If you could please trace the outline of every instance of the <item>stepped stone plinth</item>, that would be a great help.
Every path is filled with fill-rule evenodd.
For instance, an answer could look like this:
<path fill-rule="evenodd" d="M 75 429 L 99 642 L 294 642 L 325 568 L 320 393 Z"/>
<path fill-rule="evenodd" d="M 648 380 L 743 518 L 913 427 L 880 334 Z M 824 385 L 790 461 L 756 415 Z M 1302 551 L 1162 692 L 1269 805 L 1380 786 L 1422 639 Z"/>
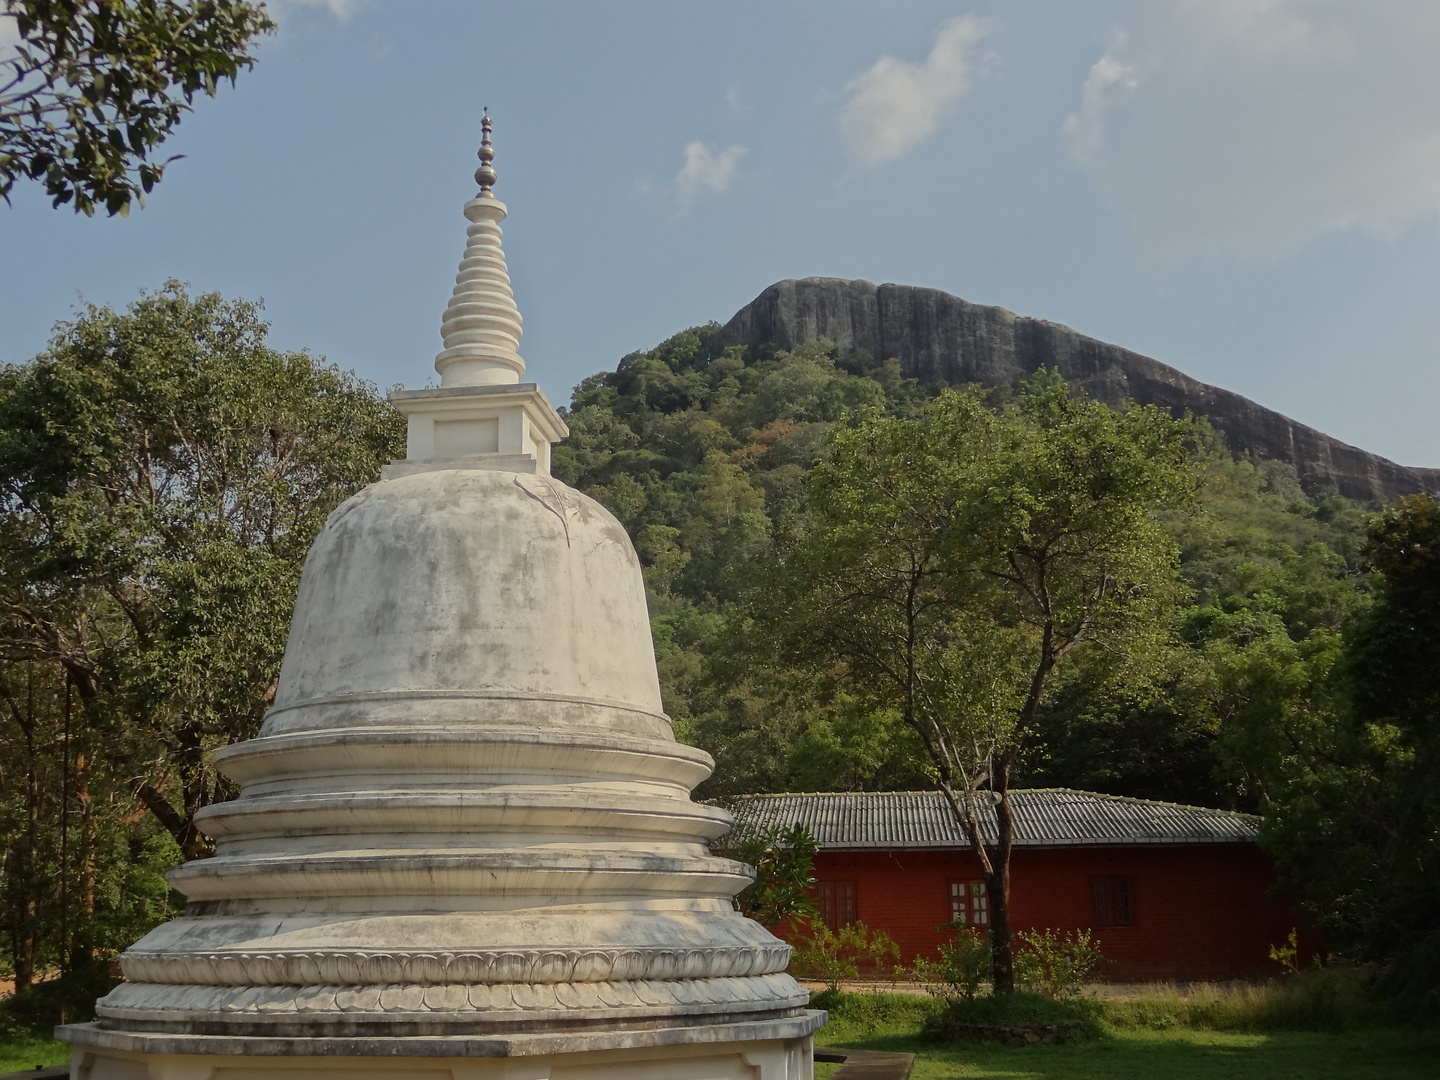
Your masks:
<path fill-rule="evenodd" d="M 566 426 L 535 385 L 521 383 L 520 325 L 499 240 L 506 207 L 493 197 L 488 116 L 477 197 L 466 205 L 470 239 L 444 323 L 439 389 L 399 392 L 392 398 L 409 420 L 408 457 L 333 512 L 307 556 L 275 701 L 257 738 L 219 751 L 216 765 L 241 786 L 238 799 L 205 809 L 199 826 L 216 841 L 216 856 L 177 867 L 168 880 L 188 898 L 186 914 L 154 930 L 121 957 L 126 981 L 98 1003 L 96 1023 L 65 1026 L 75 1080 L 282 1080 L 402 1077 L 455 1080 L 809 1080 L 812 1033 L 824 1019 L 786 971 L 790 948 L 731 906 L 751 868 L 710 854 L 709 843 L 729 829 L 729 814 L 689 798 L 714 764 L 704 752 L 676 743 L 662 708 L 639 563 L 624 529 L 602 506 L 549 476 L 549 451 Z"/>

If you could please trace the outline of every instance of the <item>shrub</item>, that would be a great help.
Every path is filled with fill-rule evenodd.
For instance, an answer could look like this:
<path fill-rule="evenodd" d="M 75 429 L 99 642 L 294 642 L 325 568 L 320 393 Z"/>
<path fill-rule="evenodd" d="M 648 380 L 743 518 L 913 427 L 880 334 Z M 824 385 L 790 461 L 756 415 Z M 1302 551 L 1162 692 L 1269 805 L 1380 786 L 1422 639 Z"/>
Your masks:
<path fill-rule="evenodd" d="M 94 1003 L 97 998 L 109 992 L 120 980 L 109 972 L 108 964 L 98 963 L 78 968 L 57 978 L 37 983 L 27 991 L 0 999 L 0 1037 L 9 1039 L 50 1038 L 52 1029 L 61 1022 L 84 1022 L 94 1019 Z"/>
<path fill-rule="evenodd" d="M 835 1039 L 837 1031 L 872 1031 L 882 1028 L 907 1028 L 917 1030 L 940 1009 L 937 1001 L 919 995 L 883 992 L 849 992 L 826 989 L 811 996 L 811 1007 L 825 1010 L 831 1015 L 824 1031 L 827 1041 Z"/>
<path fill-rule="evenodd" d="M 1292 928 L 1288 935 L 1285 943 L 1271 947 L 1269 951 L 1269 959 L 1281 964 L 1287 974 L 1295 974 L 1299 972 L 1300 966 L 1298 935 L 1298 928 Z"/>
<path fill-rule="evenodd" d="M 1054 1000 L 1078 996 L 1084 985 L 1104 959 L 1089 930 L 1072 931 L 1062 934 L 1048 929 L 1044 931 L 1021 932 L 1015 935 L 1019 946 L 1015 955 L 1016 986 Z"/>
<path fill-rule="evenodd" d="M 788 919 L 813 918 L 817 911 L 808 891 L 814 882 L 813 857 L 818 850 L 819 844 L 803 825 L 787 830 L 775 827 L 743 840 L 724 854 L 752 865 L 756 871 L 756 879 L 733 899 L 736 909 L 767 926 L 774 926 Z"/>
<path fill-rule="evenodd" d="M 1394 958 L 1374 982 L 1373 995 L 1385 1002 L 1388 1010 L 1396 1019 L 1415 1024 L 1440 1024 L 1440 930 L 1432 932 Z"/>
<path fill-rule="evenodd" d="M 927 992 L 947 1002 L 973 999 L 990 974 L 992 963 L 992 952 L 989 940 L 971 928 L 950 926 L 957 930 L 952 941 L 939 945 L 940 958 L 938 962 L 918 956 L 910 970 L 912 978 L 925 986 Z"/>
<path fill-rule="evenodd" d="M 882 931 L 871 931 L 861 922 L 852 923 L 835 932 L 818 920 L 809 920 L 807 931 L 794 945 L 791 968 L 796 975 L 825 982 L 830 991 L 838 993 L 841 983 L 859 978 L 862 970 L 871 975 L 888 974 L 900 953 L 898 944 Z"/>

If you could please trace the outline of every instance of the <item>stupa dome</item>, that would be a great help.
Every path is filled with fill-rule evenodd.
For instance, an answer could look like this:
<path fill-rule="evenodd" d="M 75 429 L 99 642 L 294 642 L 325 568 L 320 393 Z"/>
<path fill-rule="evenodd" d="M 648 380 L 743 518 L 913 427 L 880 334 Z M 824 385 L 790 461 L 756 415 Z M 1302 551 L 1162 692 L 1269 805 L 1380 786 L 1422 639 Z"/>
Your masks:
<path fill-rule="evenodd" d="M 197 824 L 217 840 L 217 855 L 173 870 L 170 881 L 191 900 L 189 914 L 156 930 L 124 955 L 127 982 L 101 1003 L 99 1012 L 112 1026 L 219 1033 L 309 1035 L 368 1028 L 433 1033 L 544 1018 L 550 1023 L 622 1016 L 790 1012 L 806 999 L 787 974 L 788 947 L 731 909 L 730 898 L 751 879 L 748 867 L 709 854 L 707 845 L 730 827 L 727 812 L 689 801 L 689 789 L 711 771 L 707 754 L 675 743 L 661 705 L 639 562 L 623 527 L 597 502 L 546 476 L 480 468 L 437 468 L 387 479 L 355 495 L 332 514 L 307 557 L 275 704 L 257 739 L 220 750 L 216 764 L 242 785 L 240 798 L 205 809 Z"/>
<path fill-rule="evenodd" d="M 454 727 L 517 724 L 530 728 L 616 733 L 670 739 L 668 720 L 663 715 L 640 566 L 623 526 L 597 502 L 546 476 L 476 469 L 449 469 L 408 475 L 367 488 L 335 511 L 308 554 L 274 706 L 261 732 L 265 736 L 338 727 L 399 723 Z"/>

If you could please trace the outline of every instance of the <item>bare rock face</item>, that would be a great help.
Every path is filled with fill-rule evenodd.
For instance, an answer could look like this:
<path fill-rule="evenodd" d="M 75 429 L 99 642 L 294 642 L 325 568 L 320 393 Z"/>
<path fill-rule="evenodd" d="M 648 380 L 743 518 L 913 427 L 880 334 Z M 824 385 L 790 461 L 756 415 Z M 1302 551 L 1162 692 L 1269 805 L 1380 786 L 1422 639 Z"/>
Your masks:
<path fill-rule="evenodd" d="M 1334 492 L 1364 502 L 1386 501 L 1416 491 L 1440 492 L 1440 469 L 1409 468 L 1342 442 L 1232 392 L 1197 381 L 1156 360 L 1086 336 L 1059 324 L 1017 315 L 1001 307 L 977 305 L 936 289 L 833 278 L 786 279 L 769 287 L 725 324 L 727 340 L 748 345 L 772 344 L 788 350 L 818 336 L 832 339 L 843 349 L 898 360 L 904 374 L 927 384 L 1016 384 L 1043 366 L 1057 369 L 1072 386 L 1107 404 L 1118 405 L 1128 400 L 1208 417 L 1234 450 L 1293 465 L 1302 487 L 1311 494 Z"/>

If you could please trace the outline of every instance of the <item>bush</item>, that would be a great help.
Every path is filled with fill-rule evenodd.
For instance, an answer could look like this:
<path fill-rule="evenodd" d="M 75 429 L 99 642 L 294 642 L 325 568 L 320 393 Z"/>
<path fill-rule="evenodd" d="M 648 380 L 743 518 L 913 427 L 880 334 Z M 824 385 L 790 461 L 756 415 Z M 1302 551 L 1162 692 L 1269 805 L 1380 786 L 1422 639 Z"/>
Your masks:
<path fill-rule="evenodd" d="M 737 910 L 769 927 L 790 919 L 814 917 L 817 912 L 809 891 L 814 882 L 813 858 L 820 845 L 803 825 L 787 830 L 775 827 L 745 839 L 722 853 L 755 867 L 756 879 L 735 897 L 733 903 Z"/>
<path fill-rule="evenodd" d="M 830 992 L 838 992 L 842 982 L 858 979 L 863 969 L 868 975 L 879 976 L 889 975 L 900 952 L 898 944 L 882 931 L 871 931 L 861 922 L 852 923 L 835 932 L 818 920 L 809 920 L 807 932 L 794 944 L 791 969 L 797 976 L 825 982 Z"/>
<path fill-rule="evenodd" d="M 1015 935 L 1019 947 L 1015 954 L 1015 975 L 1017 987 L 1054 1000 L 1076 997 L 1104 959 L 1089 930 L 1068 932 L 1063 935 L 1048 929 L 1044 931 L 1021 932 Z"/>
<path fill-rule="evenodd" d="M 840 1029 L 870 1031 L 878 1028 L 908 1026 L 917 1029 L 938 1011 L 938 1003 L 931 999 L 911 994 L 890 993 L 878 991 L 850 992 L 826 989 L 813 995 L 810 1003 L 811 1007 L 825 1010 L 831 1015 L 824 1031 L 826 1040 L 835 1038 L 835 1032 Z"/>
<path fill-rule="evenodd" d="M 939 945 L 940 960 L 936 962 L 918 956 L 910 970 L 911 978 L 925 986 L 927 992 L 947 1002 L 973 999 L 989 977 L 992 967 L 992 950 L 988 940 L 972 928 L 955 928 L 956 932 L 953 941 Z"/>
<path fill-rule="evenodd" d="M 121 980 L 110 974 L 108 964 L 98 963 L 80 968 L 54 979 L 38 983 L 25 992 L 0 999 L 0 1037 L 11 1039 L 49 1039 L 53 1028 L 60 1023 L 93 1021 L 95 1000 L 109 992 Z"/>
<path fill-rule="evenodd" d="M 1434 931 L 1394 958 L 1375 981 L 1373 988 L 1375 996 L 1384 1001 L 1389 1011 L 1396 1019 L 1415 1024 L 1440 1024 L 1440 931 Z"/>

